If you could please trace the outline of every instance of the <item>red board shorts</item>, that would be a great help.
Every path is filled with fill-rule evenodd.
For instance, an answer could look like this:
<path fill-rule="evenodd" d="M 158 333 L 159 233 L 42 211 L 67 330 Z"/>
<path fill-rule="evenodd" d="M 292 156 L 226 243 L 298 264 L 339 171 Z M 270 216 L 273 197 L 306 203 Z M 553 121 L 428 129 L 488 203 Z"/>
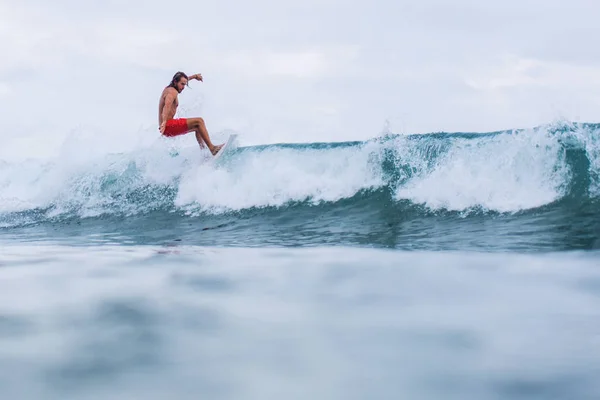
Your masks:
<path fill-rule="evenodd" d="M 181 118 L 177 119 L 171 119 L 167 121 L 163 135 L 168 137 L 172 137 L 184 134 L 192 130 L 192 129 L 188 128 L 187 122 L 187 118 Z"/>

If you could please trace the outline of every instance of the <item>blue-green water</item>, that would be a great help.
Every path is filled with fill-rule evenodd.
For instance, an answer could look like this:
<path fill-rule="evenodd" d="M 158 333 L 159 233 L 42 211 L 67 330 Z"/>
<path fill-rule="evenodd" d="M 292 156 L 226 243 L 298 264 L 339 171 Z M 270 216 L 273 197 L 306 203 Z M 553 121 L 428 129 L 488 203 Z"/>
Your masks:
<path fill-rule="evenodd" d="M 560 124 L 533 129 L 467 134 L 390 135 L 363 142 L 240 146 L 216 164 L 202 159 L 195 148 L 178 148 L 172 141 L 122 154 L 101 154 L 87 148 L 52 159 L 0 163 L 0 393 L 2 398 L 94 399 L 237 398 L 591 399 L 600 397 L 599 370 L 600 310 L 600 125 L 591 124 Z"/>

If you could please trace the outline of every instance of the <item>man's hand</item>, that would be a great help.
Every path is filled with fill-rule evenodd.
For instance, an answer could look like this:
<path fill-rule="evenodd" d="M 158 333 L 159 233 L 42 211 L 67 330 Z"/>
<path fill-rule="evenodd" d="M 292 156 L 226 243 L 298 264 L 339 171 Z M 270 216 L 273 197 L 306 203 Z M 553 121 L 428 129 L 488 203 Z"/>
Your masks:
<path fill-rule="evenodd" d="M 163 121 L 160 126 L 159 129 L 161 134 L 164 134 L 166 127 L 166 120 L 163 120 Z"/>
<path fill-rule="evenodd" d="M 203 78 L 201 74 L 195 74 L 190 77 L 191 79 L 195 79 L 201 81 L 203 81 Z"/>

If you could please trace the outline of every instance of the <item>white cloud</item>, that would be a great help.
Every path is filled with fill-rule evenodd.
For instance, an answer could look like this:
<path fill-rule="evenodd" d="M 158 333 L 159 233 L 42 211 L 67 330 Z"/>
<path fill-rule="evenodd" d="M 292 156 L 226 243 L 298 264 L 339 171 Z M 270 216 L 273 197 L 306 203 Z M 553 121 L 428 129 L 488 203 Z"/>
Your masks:
<path fill-rule="evenodd" d="M 11 89 L 8 83 L 4 82 L 0 82 L 0 97 L 5 96 L 6 96 L 11 93 Z"/>
<path fill-rule="evenodd" d="M 256 50 L 252 51 L 233 51 L 226 54 L 222 62 L 216 62 L 239 76 L 257 78 L 262 78 L 270 76 L 294 78 L 309 78 L 320 79 L 337 73 L 356 57 L 358 50 L 344 47 L 337 48 L 331 47 L 327 48 L 315 48 L 307 50 L 289 51 Z"/>
<path fill-rule="evenodd" d="M 250 3 L 232 0 L 204 3 L 185 0 L 175 3 L 109 0 L 84 4 L 74 0 L 23 0 L 19 2 L 0 0 L 0 54 L 5 54 L 0 65 L 0 105 L 8 118 L 0 120 L 0 136 L 20 127 L 24 134 L 58 138 L 78 125 L 114 135 L 134 134 L 142 126 L 152 127 L 145 135 L 155 135 L 157 100 L 161 90 L 176 70 L 204 74 L 205 83 L 196 83 L 180 97 L 187 114 L 205 116 L 211 130 L 238 129 L 247 142 L 369 139 L 377 134 L 387 119 L 392 129 L 413 132 L 465 130 L 484 131 L 545 123 L 559 115 L 574 119 L 599 120 L 598 95 L 600 57 L 593 51 L 600 29 L 593 20 L 600 10 L 600 4 L 584 0 L 573 0 L 568 6 L 561 0 L 508 0 L 500 2 L 425 0 L 421 2 L 381 0 L 371 2 L 258 0 Z"/>
<path fill-rule="evenodd" d="M 4 55 L 0 64 L 0 73 L 4 73 L 13 69 L 24 68 L 41 68 L 45 64 L 53 62 L 52 52 L 48 51 L 44 44 L 50 43 L 52 38 L 51 28 L 34 10 L 30 13 L 14 4 L 1 2 L 0 5 L 0 53 Z"/>
<path fill-rule="evenodd" d="M 515 87 L 547 87 L 582 88 L 600 85 L 600 66 L 592 66 L 584 64 L 574 64 L 567 62 L 546 61 L 535 59 L 512 56 L 506 58 L 502 64 L 488 70 L 480 71 L 478 77 L 469 78 L 465 79 L 472 88 L 484 90 L 491 90 Z"/>

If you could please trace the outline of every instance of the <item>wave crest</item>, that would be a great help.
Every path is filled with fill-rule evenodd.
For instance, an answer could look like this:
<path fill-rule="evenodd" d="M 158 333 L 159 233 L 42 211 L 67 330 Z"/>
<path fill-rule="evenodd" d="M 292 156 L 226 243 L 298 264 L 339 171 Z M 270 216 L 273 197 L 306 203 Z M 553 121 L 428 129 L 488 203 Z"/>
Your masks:
<path fill-rule="evenodd" d="M 561 124 L 528 129 L 486 133 L 438 133 L 419 135 L 389 135 L 364 142 L 271 145 L 238 148 L 218 165 L 202 159 L 195 148 L 174 150 L 162 144 L 129 153 L 103 155 L 84 160 L 79 156 L 74 163 L 64 156 L 51 162 L 30 161 L 19 163 L 0 163 L 0 226 L 7 227 L 49 219 L 94 217 L 104 215 L 136 215 L 158 210 L 191 213 L 218 213 L 265 207 L 284 207 L 292 203 L 327 204 L 354 198 L 357 194 L 389 192 L 389 202 L 407 202 L 434 210 L 461 211 L 475 209 L 497 212 L 515 212 L 539 207 L 562 200 L 595 198 L 600 195 L 600 150 L 597 124 Z"/>

